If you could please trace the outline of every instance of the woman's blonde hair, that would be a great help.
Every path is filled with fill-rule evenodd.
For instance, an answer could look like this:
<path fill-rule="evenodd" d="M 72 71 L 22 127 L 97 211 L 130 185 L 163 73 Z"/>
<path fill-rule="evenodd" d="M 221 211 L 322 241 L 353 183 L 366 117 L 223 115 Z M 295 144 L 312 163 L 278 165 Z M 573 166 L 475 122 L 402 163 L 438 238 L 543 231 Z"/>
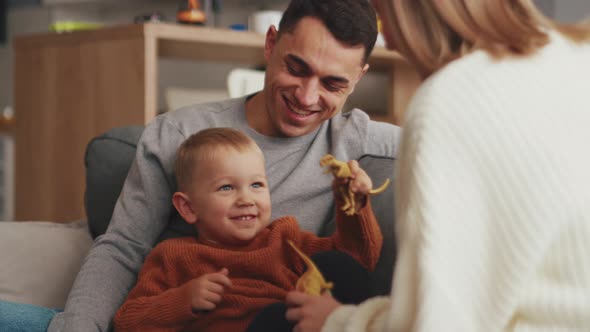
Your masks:
<path fill-rule="evenodd" d="M 482 49 L 496 57 L 511 55 L 530 55 L 549 42 L 548 29 L 555 29 L 571 40 L 579 42 L 590 40 L 590 24 L 560 24 L 544 16 L 530 0 L 380 0 L 380 15 L 388 15 L 386 21 L 390 25 L 383 27 L 390 33 L 395 44 L 394 47 L 416 66 L 422 75 L 427 76 L 439 69 L 449 62 L 475 49 Z"/>

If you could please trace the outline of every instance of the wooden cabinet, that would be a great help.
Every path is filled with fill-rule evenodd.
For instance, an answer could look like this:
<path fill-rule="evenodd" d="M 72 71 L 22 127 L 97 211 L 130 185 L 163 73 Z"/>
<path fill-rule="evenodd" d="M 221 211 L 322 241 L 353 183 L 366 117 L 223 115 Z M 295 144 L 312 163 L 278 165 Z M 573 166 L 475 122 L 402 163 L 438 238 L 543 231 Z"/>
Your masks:
<path fill-rule="evenodd" d="M 165 57 L 254 65 L 263 63 L 264 36 L 255 33 L 170 24 L 151 23 L 147 24 L 111 27 L 98 30 L 59 34 L 51 33 L 23 36 L 14 38 L 14 105 L 16 118 L 15 137 L 16 158 L 15 173 L 15 220 L 45 220 L 63 222 L 85 218 L 83 200 L 85 185 L 84 153 L 86 145 L 91 138 L 113 127 L 148 123 L 157 114 L 158 58 Z M 419 80 L 412 68 L 396 53 L 377 47 L 370 59 L 371 69 L 390 74 L 391 94 L 388 98 L 388 114 L 377 119 L 398 124 L 405 107 Z"/>

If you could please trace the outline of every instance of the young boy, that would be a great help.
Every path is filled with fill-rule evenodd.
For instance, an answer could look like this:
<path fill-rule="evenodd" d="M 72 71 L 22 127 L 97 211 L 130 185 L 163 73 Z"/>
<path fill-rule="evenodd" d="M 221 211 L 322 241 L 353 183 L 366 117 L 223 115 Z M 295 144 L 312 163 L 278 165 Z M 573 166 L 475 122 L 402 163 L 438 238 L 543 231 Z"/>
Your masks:
<path fill-rule="evenodd" d="M 382 237 L 367 196 L 372 187 L 371 180 L 355 161 L 349 163 L 352 173 L 348 184 L 355 193 L 356 215 L 348 216 L 339 208 L 343 205 L 339 187 L 345 185 L 345 180 L 335 179 L 333 188 L 337 204 L 337 229 L 331 237 L 321 238 L 312 233 L 300 230 L 296 219 L 290 215 L 270 222 L 271 203 L 263 153 L 252 139 L 237 130 L 226 128 L 210 128 L 190 136 L 179 148 L 176 164 L 176 175 L 178 190 L 173 196 L 173 204 L 185 221 L 196 228 L 198 236 L 167 240 L 156 246 L 148 256 L 139 275 L 137 284 L 115 316 L 115 328 L 119 330 L 156 331 L 244 331 L 254 322 L 257 331 L 261 325 L 271 330 L 272 316 L 284 321 L 284 310 L 266 310 L 283 302 L 287 292 L 294 289 L 296 282 L 306 269 L 302 260 L 288 243 L 289 239 L 307 255 L 334 250 L 346 253 L 366 269 L 374 269 L 381 251 Z M 350 278 L 354 267 L 346 266 L 347 271 L 334 274 Z M 340 286 L 343 293 L 354 291 Z M 335 281 L 337 291 L 339 281 Z"/>

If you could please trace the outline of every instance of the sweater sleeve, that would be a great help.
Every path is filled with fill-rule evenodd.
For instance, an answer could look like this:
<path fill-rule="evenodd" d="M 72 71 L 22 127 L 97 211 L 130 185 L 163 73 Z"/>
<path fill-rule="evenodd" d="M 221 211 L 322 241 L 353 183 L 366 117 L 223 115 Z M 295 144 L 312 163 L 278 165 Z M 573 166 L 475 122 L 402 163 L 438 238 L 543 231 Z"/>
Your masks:
<path fill-rule="evenodd" d="M 175 253 L 166 250 L 166 241 L 164 244 L 156 247 L 146 260 L 136 285 L 129 294 L 127 299 L 118 311 L 114 319 L 115 329 L 125 331 L 176 331 L 180 330 L 193 320 L 199 317 L 192 312 L 190 292 L 186 283 L 178 286 L 177 269 L 173 268 L 166 258 L 174 257 Z"/>
<path fill-rule="evenodd" d="M 184 138 L 175 126 L 167 122 L 165 117 L 159 117 L 145 128 L 137 148 L 136 157 L 131 167 L 113 213 L 107 233 L 96 240 L 79 273 L 69 295 L 64 312 L 56 315 L 50 324 L 49 331 L 107 331 L 114 315 L 134 283 L 146 254 L 150 251 L 167 224 L 172 210 L 171 197 L 174 189 L 173 168 L 176 150 Z"/>
<path fill-rule="evenodd" d="M 371 271 L 375 268 L 380 255 L 383 242 L 383 237 L 379 226 L 377 222 L 371 206 L 370 197 L 367 197 L 367 202 L 356 215 L 349 216 L 344 213 L 341 208 L 342 202 L 336 199 L 336 230 L 332 237 L 336 249 L 346 253 L 363 265 L 363 266 Z"/>
<path fill-rule="evenodd" d="M 360 331 L 367 332 L 383 332 L 386 325 L 390 308 L 391 302 L 388 297 L 376 297 L 368 300 L 357 306 L 351 305 L 343 305 L 332 312 L 325 322 L 322 328 L 321 332 L 356 332 Z"/>
<path fill-rule="evenodd" d="M 336 198 L 336 230 L 330 238 L 318 237 L 314 234 L 303 231 L 298 245 L 303 252 L 310 255 L 320 251 L 333 250 L 339 250 L 349 255 L 366 268 L 372 271 L 375 267 L 378 260 L 383 242 L 383 237 L 371 207 L 370 198 L 367 198 L 367 202 L 354 216 L 348 216 L 341 210 L 342 202 Z"/>

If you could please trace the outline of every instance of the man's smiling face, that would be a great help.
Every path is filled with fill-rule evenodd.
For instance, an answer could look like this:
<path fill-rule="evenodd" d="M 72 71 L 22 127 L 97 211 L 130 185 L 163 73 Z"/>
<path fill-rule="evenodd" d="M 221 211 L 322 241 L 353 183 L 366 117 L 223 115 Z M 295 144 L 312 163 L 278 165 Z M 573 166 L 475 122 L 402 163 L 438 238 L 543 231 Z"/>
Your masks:
<path fill-rule="evenodd" d="M 265 57 L 267 61 L 264 95 L 265 112 L 258 117 L 258 121 L 253 127 L 260 133 L 269 136 L 281 136 L 292 137 L 305 135 L 317 129 L 321 123 L 337 114 L 341 109 L 357 83 L 369 67 L 363 63 L 364 49 L 362 45 L 352 46 L 346 45 L 336 40 L 319 19 L 311 17 L 304 17 L 291 32 L 283 32 L 279 39 L 277 30 L 272 27 L 266 35 Z"/>

